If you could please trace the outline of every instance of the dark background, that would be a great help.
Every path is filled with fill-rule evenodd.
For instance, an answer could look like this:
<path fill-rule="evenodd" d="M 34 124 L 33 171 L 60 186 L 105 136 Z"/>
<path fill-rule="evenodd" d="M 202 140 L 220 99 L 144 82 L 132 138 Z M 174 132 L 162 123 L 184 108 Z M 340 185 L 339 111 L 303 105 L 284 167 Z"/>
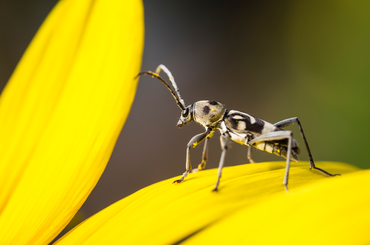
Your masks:
<path fill-rule="evenodd" d="M 346 1 L 342 0 L 314 1 L 201 1 L 146 0 L 144 4 L 145 14 L 145 45 L 142 70 L 153 70 L 162 62 L 173 72 L 186 104 L 190 104 L 200 99 L 211 99 L 226 104 L 227 108 L 240 110 L 273 123 L 294 116 L 300 117 L 315 160 L 320 161 L 343 161 L 365 168 L 369 168 L 368 154 L 370 85 L 370 1 Z M 141 77 L 132 108 L 109 163 L 98 184 L 80 211 L 78 222 L 126 196 L 148 185 L 183 173 L 185 169 L 185 147 L 191 137 L 203 131 L 202 127 L 193 123 L 179 130 L 176 125 L 180 112 L 169 92 L 160 82 L 149 77 Z M 39 26 L 57 1 L 53 0 L 0 1 L 0 83 L 3 88 Z M 233 143 L 225 161 L 227 166 L 246 163 L 247 148 Z M 208 168 L 217 167 L 221 152 L 217 133 L 211 141 Z M 275 156 L 254 150 L 254 159 L 258 161 L 284 160 Z M 192 151 L 193 167 L 200 163 L 202 145 Z M 300 145 L 304 146 L 296 127 L 292 126 L 293 131 Z M 306 150 L 302 147 L 301 160 L 307 160 Z"/>

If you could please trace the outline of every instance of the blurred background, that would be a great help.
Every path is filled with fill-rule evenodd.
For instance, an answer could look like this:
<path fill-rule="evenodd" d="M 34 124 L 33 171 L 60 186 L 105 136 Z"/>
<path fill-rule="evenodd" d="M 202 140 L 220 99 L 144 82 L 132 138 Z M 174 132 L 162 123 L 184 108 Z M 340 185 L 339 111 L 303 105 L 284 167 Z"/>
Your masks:
<path fill-rule="evenodd" d="M 243 111 L 272 123 L 297 116 L 301 121 L 314 158 L 320 167 L 319 161 L 342 161 L 364 168 L 370 168 L 368 157 L 370 128 L 369 124 L 370 77 L 370 2 L 337 0 L 317 1 L 208 1 L 144 0 L 146 34 L 142 70 L 154 70 L 161 63 L 166 65 L 174 75 L 186 104 L 190 104 L 203 99 L 212 99 L 225 104 L 227 108 Z M 205 130 L 195 123 L 184 126 L 180 131 L 176 126 L 180 111 L 168 90 L 158 81 L 148 77 L 141 77 L 133 106 L 108 165 L 98 184 L 81 209 L 78 222 L 126 196 L 148 185 L 183 173 L 185 169 L 185 149 L 190 138 Z M 53 0 L 8 0 L 0 2 L 0 87 L 4 87 L 27 46 L 44 19 L 57 1 Z M 247 163 L 247 148 L 233 143 L 226 156 L 226 166 Z M 210 143 L 208 169 L 217 167 L 220 155 L 219 137 L 217 132 Z M 255 161 L 283 161 L 283 159 L 254 149 L 253 153 Z M 201 159 L 202 144 L 191 151 L 193 167 L 197 166 Z M 308 160 L 297 126 L 291 126 L 302 149 L 300 160 Z"/>

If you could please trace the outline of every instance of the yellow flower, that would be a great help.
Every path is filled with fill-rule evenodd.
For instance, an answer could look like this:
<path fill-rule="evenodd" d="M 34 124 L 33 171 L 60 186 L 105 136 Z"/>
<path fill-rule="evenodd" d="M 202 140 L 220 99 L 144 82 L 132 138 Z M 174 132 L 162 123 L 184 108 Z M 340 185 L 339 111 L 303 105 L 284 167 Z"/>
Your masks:
<path fill-rule="evenodd" d="M 190 244 L 299 244 L 303 243 L 328 244 L 333 240 L 335 244 L 368 244 L 370 240 L 368 233 L 369 209 L 370 199 L 367 193 L 370 182 L 370 171 L 360 171 L 355 167 L 344 163 L 318 162 L 317 165 L 331 172 L 343 174 L 339 177 L 328 177 L 314 170 L 310 171 L 308 162 L 293 163 L 291 169 L 288 194 L 282 183 L 285 170 L 285 162 L 269 162 L 267 163 L 249 164 L 224 168 L 219 192 L 212 192 L 217 177 L 217 168 L 191 174 L 183 183 L 174 185 L 172 183 L 178 176 L 149 186 L 115 203 L 87 220 L 56 242 L 57 245 L 71 244 L 173 244 L 181 241 Z M 356 243 L 348 242 L 351 238 Z"/>
<path fill-rule="evenodd" d="M 64 228 L 80 207 L 96 184 L 106 165 L 128 113 L 133 100 L 137 82 L 134 78 L 140 70 L 143 42 L 143 13 L 141 0 L 60 0 L 40 29 L 24 55 L 1 96 L 0 103 L 0 232 L 0 244 L 47 244 Z"/>

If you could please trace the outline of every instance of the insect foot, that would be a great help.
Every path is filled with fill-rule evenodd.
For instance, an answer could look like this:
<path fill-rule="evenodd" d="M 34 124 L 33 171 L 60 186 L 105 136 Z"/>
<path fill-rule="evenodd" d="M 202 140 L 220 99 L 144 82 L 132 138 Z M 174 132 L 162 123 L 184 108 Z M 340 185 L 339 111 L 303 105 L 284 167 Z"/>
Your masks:
<path fill-rule="evenodd" d="M 173 184 L 177 183 L 181 183 L 184 179 L 186 176 L 187 178 L 187 176 L 189 172 L 190 171 L 185 171 L 183 175 L 180 179 L 174 181 Z"/>
<path fill-rule="evenodd" d="M 177 179 L 179 180 L 175 180 L 173 183 L 173 184 L 177 184 L 182 182 L 184 180 L 182 179 Z"/>
<path fill-rule="evenodd" d="M 220 178 L 218 178 L 218 179 L 213 190 L 211 191 L 214 192 L 218 192 L 218 188 L 220 180 Z"/>
<path fill-rule="evenodd" d="M 203 169 L 196 168 L 194 169 L 193 169 L 189 172 L 191 173 L 195 173 L 200 171 Z"/>
<path fill-rule="evenodd" d="M 195 173 L 200 171 L 204 169 L 206 164 L 206 161 L 202 161 L 202 163 L 198 165 L 198 168 L 193 169 L 189 172 L 194 173 Z"/>
<path fill-rule="evenodd" d="M 311 162 L 310 170 L 315 169 L 319 171 L 328 176 L 332 177 L 337 176 L 341 176 L 341 174 L 332 174 L 320 168 L 316 167 L 314 163 L 312 164 Z"/>

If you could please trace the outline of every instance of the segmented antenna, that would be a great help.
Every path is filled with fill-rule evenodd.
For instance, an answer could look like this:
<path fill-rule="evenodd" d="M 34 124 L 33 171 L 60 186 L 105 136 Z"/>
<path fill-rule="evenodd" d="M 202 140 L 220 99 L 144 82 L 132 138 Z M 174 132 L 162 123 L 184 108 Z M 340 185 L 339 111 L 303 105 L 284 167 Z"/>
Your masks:
<path fill-rule="evenodd" d="M 185 104 L 180 94 L 176 84 L 171 73 L 169 71 L 164 65 L 161 65 L 156 69 L 160 71 L 161 67 L 165 73 L 169 76 L 170 80 L 174 86 L 176 90 L 177 93 L 174 92 L 170 86 L 166 83 L 164 79 L 159 76 L 158 74 L 151 71 L 140 72 L 137 76 L 144 75 L 150 75 L 160 80 L 168 89 L 171 93 L 175 100 L 178 106 L 181 110 L 185 110 Z M 172 81 L 171 79 L 172 76 Z"/>
<path fill-rule="evenodd" d="M 171 80 L 172 85 L 174 88 L 180 102 L 183 106 L 185 109 L 185 103 L 181 96 L 180 92 L 178 88 L 174 78 L 172 74 L 168 69 L 167 67 L 162 64 L 161 64 L 157 67 L 156 72 L 158 74 L 160 74 L 161 69 L 162 70 L 166 73 L 169 78 L 170 82 Z"/>

